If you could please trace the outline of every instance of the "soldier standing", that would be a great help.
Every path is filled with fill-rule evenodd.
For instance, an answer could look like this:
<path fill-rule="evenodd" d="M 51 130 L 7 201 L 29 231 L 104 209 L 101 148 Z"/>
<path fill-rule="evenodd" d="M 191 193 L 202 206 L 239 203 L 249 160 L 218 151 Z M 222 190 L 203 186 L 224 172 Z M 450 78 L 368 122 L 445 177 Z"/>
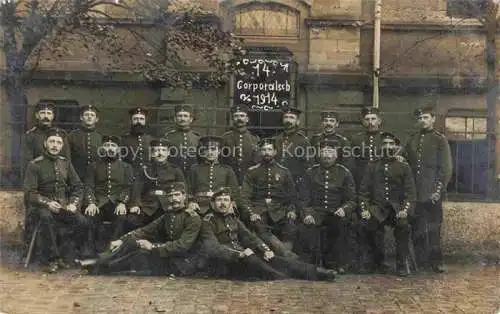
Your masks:
<path fill-rule="evenodd" d="M 344 136 L 340 134 L 336 131 L 338 127 L 340 122 L 340 118 L 338 112 L 328 111 L 322 111 L 321 114 L 321 120 L 323 131 L 312 136 L 310 142 L 312 147 L 317 148 L 320 142 L 324 140 L 334 140 L 339 142 L 341 149 L 338 158 L 337 162 L 339 162 L 345 166 L 352 171 L 354 166 L 352 156 L 351 156 L 345 152 L 350 151 L 351 145 L 349 139 Z"/>
<path fill-rule="evenodd" d="M 440 234 L 443 217 L 443 208 L 442 204 L 446 188 L 452 176 L 452 159 L 449 145 L 445 136 L 434 129 L 435 115 L 433 108 L 426 107 L 417 109 L 414 114 L 420 127 L 420 131 L 412 135 L 405 147 L 403 153 L 411 167 L 416 182 L 417 200 L 414 218 L 412 222 L 412 235 L 416 252 L 417 264 L 423 269 L 430 269 L 436 272 L 445 272 L 442 263 L 441 238 Z"/>
<path fill-rule="evenodd" d="M 223 162 L 231 167 L 235 173 L 238 179 L 238 184 L 242 184 L 244 175 L 247 169 L 258 162 L 258 147 L 259 137 L 251 133 L 248 129 L 249 118 L 248 115 L 248 107 L 244 105 L 238 105 L 231 108 L 233 125 L 230 131 L 226 132 L 222 136 L 224 140 L 222 156 L 223 156 Z"/>
<path fill-rule="evenodd" d="M 192 166 L 187 178 L 189 189 L 189 194 L 195 198 L 199 206 L 200 213 L 205 214 L 209 207 L 209 203 L 214 191 L 221 187 L 228 186 L 238 191 L 238 182 L 235 174 L 231 167 L 220 163 L 219 160 L 223 138 L 216 136 L 205 136 L 200 138 L 199 142 L 200 164 L 196 164 Z"/>
<path fill-rule="evenodd" d="M 132 165 L 135 170 L 142 169 L 145 163 L 149 162 L 150 158 L 149 154 L 150 152 L 149 144 L 153 138 L 151 135 L 146 133 L 147 128 L 146 123 L 147 115 L 147 111 L 140 107 L 129 110 L 129 114 L 131 118 L 131 131 L 122 137 L 121 142 L 121 148 L 122 150 L 121 155 L 124 161 Z"/>
<path fill-rule="evenodd" d="M 334 267 L 341 273 L 350 268 L 355 259 L 351 252 L 356 243 L 348 243 L 349 230 L 351 226 L 350 222 L 357 206 L 354 182 L 351 172 L 344 166 L 337 162 L 337 157 L 341 152 L 343 147 L 340 141 L 324 139 L 317 144 L 320 149 L 320 163 L 308 169 L 299 190 L 300 207 L 302 212 L 301 217 L 303 223 L 299 229 L 299 242 L 302 246 L 303 255 L 308 261 L 317 263 L 319 253 L 321 253 L 321 262 L 329 268 Z"/>
<path fill-rule="evenodd" d="M 361 121 L 365 131 L 355 134 L 352 138 L 352 146 L 351 150 L 354 160 L 353 176 L 356 184 L 356 191 L 358 191 L 365 172 L 365 168 L 370 161 L 373 161 L 378 158 L 377 154 L 380 150 L 381 140 L 381 134 L 380 127 L 382 121 L 377 108 L 371 107 L 366 107 L 361 110 Z"/>
<path fill-rule="evenodd" d="M 175 115 L 174 119 L 176 124 L 176 128 L 165 133 L 164 137 L 170 141 L 173 145 L 172 153 L 169 159 L 170 162 L 180 167 L 186 177 L 187 173 L 197 161 L 197 156 L 196 151 L 198 146 L 200 135 L 192 130 L 191 126 L 194 120 L 194 116 L 193 107 L 188 104 L 181 104 L 174 107 Z"/>
<path fill-rule="evenodd" d="M 201 229 L 201 238 L 207 248 L 209 258 L 214 259 L 216 268 L 220 268 L 221 263 L 229 268 L 229 273 L 235 273 L 239 275 L 249 273 L 248 275 L 260 274 L 265 279 L 282 279 L 291 277 L 309 280 L 332 280 L 336 277 L 333 271 L 315 267 L 314 265 L 304 263 L 300 261 L 278 256 L 258 237 L 248 229 L 236 215 L 233 209 L 230 188 L 222 188 L 214 192 L 211 198 L 211 212 L 204 217 Z M 256 255 L 261 252 L 262 257 Z"/>
<path fill-rule="evenodd" d="M 84 249 L 84 244 L 88 234 L 89 222 L 79 211 L 83 195 L 83 185 L 69 159 L 61 155 L 64 143 L 63 136 L 58 130 L 54 129 L 46 132 L 45 149 L 44 154 L 36 158 L 29 163 L 26 170 L 24 184 L 25 197 L 28 205 L 26 214 L 33 217 L 40 225 L 40 235 L 38 239 L 42 241 L 44 255 L 49 265 L 49 272 L 55 272 L 61 267 L 66 267 L 61 255 L 57 237 L 58 228 L 55 223 L 62 223 L 66 225 L 75 233 L 73 238 L 82 253 Z"/>
<path fill-rule="evenodd" d="M 381 136 L 382 140 L 382 157 L 368 164 L 361 184 L 359 197 L 363 230 L 363 261 L 370 262 L 373 269 L 385 272 L 387 267 L 384 262 L 384 225 L 394 227 L 394 236 L 396 240 L 396 269 L 399 276 L 406 276 L 409 272 L 409 240 L 410 228 L 407 217 L 413 214 L 415 199 L 415 188 L 414 179 L 409 165 L 405 162 L 399 160 L 396 156 L 399 141 L 393 134 L 383 132 Z"/>
<path fill-rule="evenodd" d="M 173 182 L 185 182 L 185 178 L 180 168 L 172 163 L 168 162 L 169 150 L 172 144 L 168 141 L 163 139 L 153 140 L 150 143 L 152 154 L 151 162 L 147 164 L 137 171 L 132 189 L 132 196 L 129 205 L 129 213 L 135 215 L 127 217 L 127 225 L 129 230 L 146 225 L 159 217 L 165 212 L 160 209 L 167 210 L 170 205 L 167 196 L 166 190 Z"/>
<path fill-rule="evenodd" d="M 277 162 L 275 158 L 277 152 L 275 139 L 268 138 L 263 140 L 259 143 L 261 156 L 261 162 L 258 164 L 249 168 L 245 177 L 241 190 L 241 197 L 243 204 L 239 207 L 244 221 L 248 222 L 253 230 L 276 250 L 284 251 L 291 250 L 296 236 L 296 228 L 295 221 L 297 216 L 296 209 L 296 190 L 292 175 L 288 169 Z M 283 242 L 273 240 L 274 235 Z"/>
<path fill-rule="evenodd" d="M 99 111 L 94 105 L 88 105 L 81 108 L 80 113 L 80 119 L 82 123 L 79 129 L 70 132 L 69 137 L 69 142 L 71 150 L 72 163 L 80 178 L 84 179 L 87 173 L 87 167 L 98 159 L 97 151 L 101 145 L 102 137 L 100 133 L 96 129 L 96 125 L 99 120 Z"/>
<path fill-rule="evenodd" d="M 93 224 L 93 228 L 91 238 L 93 243 L 98 237 L 98 226 L 99 222 L 108 220 L 112 222 L 113 231 L 111 239 L 115 240 L 124 234 L 124 224 L 127 211 L 126 205 L 130 199 L 132 183 L 134 175 L 132 166 L 129 164 L 119 159 L 119 138 L 115 136 L 105 136 L 101 138 L 103 143 L 98 152 L 99 159 L 89 165 L 85 179 L 85 194 L 84 198 L 86 206 L 84 214 L 91 218 Z"/>
<path fill-rule="evenodd" d="M 183 182 L 169 184 L 164 190 L 168 205 L 163 207 L 164 213 L 161 217 L 141 228 L 130 232 L 110 243 L 110 250 L 101 254 L 97 259 L 81 261 L 81 265 L 95 274 L 104 273 L 112 273 L 133 270 L 146 270 L 152 275 L 166 275 L 173 274 L 179 276 L 186 276 L 191 275 L 197 270 L 200 256 L 198 238 L 201 226 L 201 217 L 195 212 L 186 210 L 187 196 Z"/>
<path fill-rule="evenodd" d="M 283 109 L 282 122 L 285 130 L 280 134 L 276 136 L 277 157 L 276 158 L 278 162 L 290 171 L 296 184 L 300 182 L 306 170 L 310 167 L 309 150 L 311 146 L 309 141 L 302 131 L 299 128 L 299 118 L 301 111 L 296 108 L 288 107 Z"/>
<path fill-rule="evenodd" d="M 54 128 L 53 124 L 55 117 L 55 111 L 56 109 L 54 104 L 49 102 L 38 102 L 35 107 L 35 113 L 36 125 L 25 133 L 26 135 L 24 147 L 24 159 L 26 164 L 35 158 L 44 154 L 45 149 L 44 147 L 47 134 L 50 131 Z M 58 128 L 60 134 L 63 138 L 64 145 L 60 154 L 65 157 L 71 160 L 71 153 L 67 135 L 65 131 Z"/>

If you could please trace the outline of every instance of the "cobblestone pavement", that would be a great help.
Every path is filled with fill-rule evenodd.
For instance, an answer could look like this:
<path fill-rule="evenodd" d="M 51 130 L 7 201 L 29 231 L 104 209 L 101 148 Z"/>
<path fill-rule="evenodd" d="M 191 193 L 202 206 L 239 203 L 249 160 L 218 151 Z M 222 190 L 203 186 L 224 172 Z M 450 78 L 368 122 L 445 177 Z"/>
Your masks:
<path fill-rule="evenodd" d="M 474 313 L 500 313 L 500 268 L 496 266 L 456 266 L 449 266 L 449 272 L 444 275 L 417 275 L 402 279 L 393 276 L 353 275 L 340 277 L 335 283 L 309 282 L 294 280 L 271 282 L 243 282 L 207 279 L 201 279 L 121 276 L 117 277 L 103 277 L 80 276 L 78 271 L 67 271 L 53 275 L 4 267 L 0 268 L 1 293 L 0 298 L 0 312 L 11 314 L 30 313 L 225 313 Z"/>

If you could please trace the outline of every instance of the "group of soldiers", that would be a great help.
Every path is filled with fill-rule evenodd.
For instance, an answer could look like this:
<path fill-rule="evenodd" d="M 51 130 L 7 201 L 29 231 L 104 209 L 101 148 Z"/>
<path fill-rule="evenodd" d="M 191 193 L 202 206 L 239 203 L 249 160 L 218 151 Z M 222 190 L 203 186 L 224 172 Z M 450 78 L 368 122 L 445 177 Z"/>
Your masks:
<path fill-rule="evenodd" d="M 308 139 L 299 126 L 301 110 L 283 107 L 283 132 L 274 137 L 260 139 L 249 131 L 248 107 L 239 104 L 231 108 L 232 127 L 221 136 L 201 136 L 192 129 L 194 118 L 194 106 L 183 104 L 175 107 L 175 128 L 158 138 L 148 134 L 148 113 L 143 107 L 129 110 L 131 131 L 122 137 L 102 135 L 98 130 L 99 110 L 93 105 L 81 107 L 81 127 L 68 134 L 53 125 L 55 109 L 52 103 L 37 103 L 35 110 L 37 125 L 26 133 L 25 208 L 25 246 L 38 234 L 41 261 L 46 262 L 51 273 L 68 266 L 61 248 L 71 241 L 79 264 L 92 273 L 143 271 L 149 274 L 173 274 L 187 276 L 206 271 L 212 275 L 255 277 L 274 279 L 292 277 L 312 280 L 333 279 L 338 272 L 388 272 L 384 248 L 384 227 L 393 227 L 396 240 L 396 273 L 401 276 L 409 275 L 410 254 L 422 271 L 443 272 L 440 236 L 443 197 L 452 172 L 450 148 L 445 137 L 434 129 L 435 114 L 432 108 L 419 108 L 414 114 L 420 128 L 404 146 L 394 134 L 380 130 L 382 120 L 379 111 L 372 107 L 362 108 L 360 117 L 364 130 L 349 139 L 337 132 L 340 121 L 338 113 L 331 111 L 321 112 L 323 131 Z M 96 248 L 103 222 L 111 223 L 110 244 L 104 249 Z"/>

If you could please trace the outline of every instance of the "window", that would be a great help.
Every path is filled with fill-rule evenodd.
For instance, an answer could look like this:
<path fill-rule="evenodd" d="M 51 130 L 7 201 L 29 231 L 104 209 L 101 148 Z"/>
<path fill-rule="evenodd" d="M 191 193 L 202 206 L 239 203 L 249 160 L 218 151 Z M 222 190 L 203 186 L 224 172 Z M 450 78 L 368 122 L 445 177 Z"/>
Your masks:
<path fill-rule="evenodd" d="M 485 15 L 487 12 L 488 0 L 447 0 L 447 15 L 451 17 L 466 18 L 472 18 Z"/>
<path fill-rule="evenodd" d="M 259 4 L 253 4 L 239 9 L 235 13 L 233 17 L 233 24 L 235 29 L 235 33 L 239 35 L 284 36 L 291 36 L 295 37 L 299 35 L 299 13 L 294 9 L 282 5 L 274 4 L 275 5 L 269 4 L 265 5 Z"/>
<path fill-rule="evenodd" d="M 445 122 L 446 130 L 449 139 L 456 140 L 477 140 L 486 138 L 486 117 L 447 117 Z"/>

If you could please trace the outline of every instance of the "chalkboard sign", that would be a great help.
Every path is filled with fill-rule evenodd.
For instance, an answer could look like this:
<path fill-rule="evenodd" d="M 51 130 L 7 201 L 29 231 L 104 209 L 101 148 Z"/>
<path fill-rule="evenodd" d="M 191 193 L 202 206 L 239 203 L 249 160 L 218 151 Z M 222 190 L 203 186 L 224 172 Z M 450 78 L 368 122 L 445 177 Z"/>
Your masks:
<path fill-rule="evenodd" d="M 289 106 L 293 87 L 291 82 L 292 62 L 264 57 L 257 57 L 253 58 L 245 58 L 237 63 L 238 68 L 234 78 L 234 104 L 246 104 L 252 111 L 272 111 L 279 110 L 283 107 Z"/>

